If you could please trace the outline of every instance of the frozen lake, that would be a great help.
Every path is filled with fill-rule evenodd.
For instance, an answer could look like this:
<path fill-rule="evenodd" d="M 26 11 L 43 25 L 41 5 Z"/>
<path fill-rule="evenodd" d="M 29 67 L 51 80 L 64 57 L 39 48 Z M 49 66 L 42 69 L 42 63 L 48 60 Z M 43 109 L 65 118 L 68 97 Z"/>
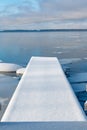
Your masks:
<path fill-rule="evenodd" d="M 87 72 L 87 33 L 86 31 L 74 32 L 66 31 L 68 32 L 42 32 L 16 33 L 0 33 L 0 60 L 4 61 L 2 62 L 14 63 L 23 67 L 25 67 L 32 56 L 39 56 L 54 57 L 58 57 L 58 59 L 62 60 L 63 66 L 68 66 L 70 69 L 70 74 L 82 73 Z M 4 105 L 5 107 L 8 103 L 20 79 L 13 74 L 11 75 L 3 75 L 3 77 L 1 73 L 0 78 L 0 102 L 4 101 Z"/>

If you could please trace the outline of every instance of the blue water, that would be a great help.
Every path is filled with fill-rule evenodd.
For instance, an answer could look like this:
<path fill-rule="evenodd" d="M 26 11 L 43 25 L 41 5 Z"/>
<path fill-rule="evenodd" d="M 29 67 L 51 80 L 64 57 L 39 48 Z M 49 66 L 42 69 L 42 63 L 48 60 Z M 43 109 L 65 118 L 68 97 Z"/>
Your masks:
<path fill-rule="evenodd" d="M 0 59 L 4 61 L 5 62 L 18 63 L 16 64 L 26 65 L 31 57 L 32 56 L 56 56 L 59 58 L 68 58 L 77 57 L 82 58 L 87 57 L 87 32 L 34 32 L 36 33 L 32 32 L 34 33 L 0 33 Z"/>
<path fill-rule="evenodd" d="M 83 72 L 87 72 L 87 32 L 85 31 L 86 32 L 81 31 L 71 32 L 65 31 L 67 32 L 41 32 L 17 33 L 0 33 L 0 60 L 2 60 L 4 62 L 15 63 L 22 66 L 26 66 L 32 56 L 44 56 L 55 57 L 55 55 L 58 59 L 79 58 L 82 60 L 80 62 L 74 63 L 70 65 L 72 73 Z M 8 98 L 7 105 L 19 81 L 18 78 L 13 76 L 9 75 L 9 78 L 5 76 L 1 77 L 0 78 L 0 98 Z"/>

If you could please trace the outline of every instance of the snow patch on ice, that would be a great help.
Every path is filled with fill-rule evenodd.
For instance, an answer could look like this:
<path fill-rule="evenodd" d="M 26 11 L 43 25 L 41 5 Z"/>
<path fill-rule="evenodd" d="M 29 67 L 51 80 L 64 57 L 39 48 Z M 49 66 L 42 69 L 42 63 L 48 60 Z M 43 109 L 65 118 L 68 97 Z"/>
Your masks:
<path fill-rule="evenodd" d="M 57 46 L 55 47 L 54 48 L 60 49 L 62 47 Z"/>
<path fill-rule="evenodd" d="M 9 98 L 4 98 L 0 97 L 0 104 L 4 105 L 4 104 L 8 99 Z"/>
<path fill-rule="evenodd" d="M 17 70 L 16 73 L 18 75 L 23 75 L 23 73 L 24 73 L 26 68 L 21 68 Z"/>
<path fill-rule="evenodd" d="M 0 72 L 5 72 L 3 73 L 8 72 L 16 72 L 17 68 L 18 69 L 22 67 L 16 64 L 6 63 L 0 63 Z"/>
<path fill-rule="evenodd" d="M 81 60 L 81 58 L 71 58 L 69 59 L 61 59 L 59 60 L 61 64 L 70 64 L 74 62 L 77 62 Z"/>
<path fill-rule="evenodd" d="M 87 57 L 82 58 L 85 60 L 87 60 Z"/>
<path fill-rule="evenodd" d="M 54 51 L 53 54 L 62 54 L 63 52 Z"/>

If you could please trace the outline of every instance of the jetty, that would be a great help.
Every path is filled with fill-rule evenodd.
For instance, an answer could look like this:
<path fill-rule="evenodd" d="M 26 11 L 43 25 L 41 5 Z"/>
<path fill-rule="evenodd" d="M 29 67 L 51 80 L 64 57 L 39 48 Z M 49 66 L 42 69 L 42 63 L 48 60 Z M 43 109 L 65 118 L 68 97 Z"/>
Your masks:
<path fill-rule="evenodd" d="M 82 108 L 69 82 L 66 77 L 60 64 L 58 59 L 55 57 L 31 57 L 31 58 L 20 81 L 16 89 L 8 106 L 2 118 L 1 122 L 35 122 L 40 121 L 38 122 L 53 121 L 86 121 L 86 117 Z"/>

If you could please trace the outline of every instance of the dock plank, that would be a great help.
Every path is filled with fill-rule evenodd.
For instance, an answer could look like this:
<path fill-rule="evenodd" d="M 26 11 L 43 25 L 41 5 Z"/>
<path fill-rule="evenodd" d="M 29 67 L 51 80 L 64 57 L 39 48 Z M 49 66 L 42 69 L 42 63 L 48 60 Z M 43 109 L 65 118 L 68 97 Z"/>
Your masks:
<path fill-rule="evenodd" d="M 9 104 L 1 121 L 8 121 L 6 122 L 13 121 L 85 121 L 86 119 L 85 115 L 68 81 L 57 58 L 53 57 L 32 57 L 29 63 L 28 64 L 23 76 L 22 77 L 12 98 Z"/>

